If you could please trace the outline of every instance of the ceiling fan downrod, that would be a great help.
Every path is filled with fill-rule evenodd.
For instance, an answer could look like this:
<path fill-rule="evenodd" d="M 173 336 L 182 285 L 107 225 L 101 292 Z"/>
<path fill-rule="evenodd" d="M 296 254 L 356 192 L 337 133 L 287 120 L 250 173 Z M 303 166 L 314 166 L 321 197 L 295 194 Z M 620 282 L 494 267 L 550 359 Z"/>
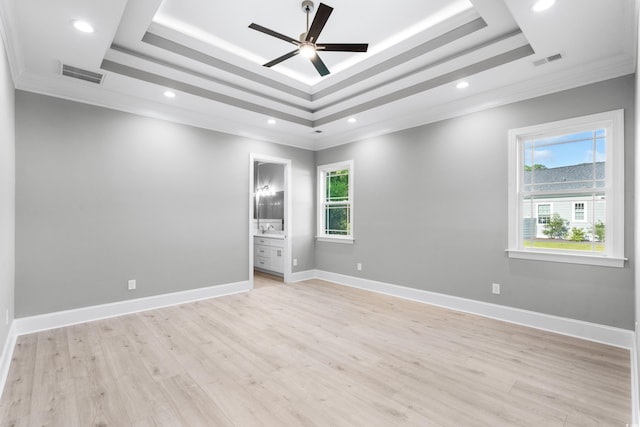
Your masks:
<path fill-rule="evenodd" d="M 309 18 L 314 9 L 314 3 L 310 0 L 304 0 L 301 5 L 302 9 L 302 10 L 306 15 L 306 31 L 300 35 L 300 41 L 304 41 L 309 30 Z"/>

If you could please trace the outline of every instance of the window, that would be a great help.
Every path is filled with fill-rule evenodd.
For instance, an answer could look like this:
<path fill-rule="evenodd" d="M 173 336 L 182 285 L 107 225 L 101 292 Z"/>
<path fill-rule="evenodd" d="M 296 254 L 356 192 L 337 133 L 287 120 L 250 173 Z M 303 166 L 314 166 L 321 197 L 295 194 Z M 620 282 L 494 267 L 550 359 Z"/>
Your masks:
<path fill-rule="evenodd" d="M 551 205 L 549 204 L 538 204 L 538 207 L 537 212 L 538 210 L 537 220 L 538 224 L 540 224 L 544 225 L 549 224 L 551 216 Z"/>
<path fill-rule="evenodd" d="M 573 221 L 575 222 L 586 221 L 585 202 L 574 202 L 573 205 Z"/>
<path fill-rule="evenodd" d="M 509 257 L 516 258 L 622 267 L 624 263 L 624 168 L 623 109 L 593 115 L 517 129 L 509 130 Z"/>
<path fill-rule="evenodd" d="M 333 241 L 344 243 L 353 243 L 353 161 L 347 161 L 318 167 L 318 240 Z"/>

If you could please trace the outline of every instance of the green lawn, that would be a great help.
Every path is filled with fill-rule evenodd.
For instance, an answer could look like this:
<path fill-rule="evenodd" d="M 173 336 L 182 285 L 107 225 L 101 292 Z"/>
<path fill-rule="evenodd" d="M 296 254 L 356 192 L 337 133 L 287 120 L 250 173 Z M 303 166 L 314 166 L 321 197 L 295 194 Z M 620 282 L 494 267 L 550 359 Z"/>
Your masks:
<path fill-rule="evenodd" d="M 533 248 L 556 249 L 584 251 L 592 251 L 592 242 L 578 242 L 563 240 L 558 240 L 536 239 L 533 244 Z M 595 251 L 600 252 L 604 252 L 605 248 L 605 242 L 595 242 Z M 531 247 L 531 240 L 525 240 L 524 245 L 527 247 Z"/>

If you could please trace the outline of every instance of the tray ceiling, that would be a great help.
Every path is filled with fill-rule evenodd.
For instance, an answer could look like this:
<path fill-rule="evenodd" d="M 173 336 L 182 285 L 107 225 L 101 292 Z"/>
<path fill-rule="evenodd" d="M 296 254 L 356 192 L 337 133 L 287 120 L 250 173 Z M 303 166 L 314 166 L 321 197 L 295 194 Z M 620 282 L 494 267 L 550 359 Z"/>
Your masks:
<path fill-rule="evenodd" d="M 405 0 L 399 9 L 397 2 L 367 2 L 360 0 L 327 4 L 335 8 L 318 40 L 322 43 L 369 43 L 368 53 L 324 52 L 320 55 L 332 74 L 321 78 L 309 60 L 299 55 L 269 69 L 260 65 L 293 50 L 291 44 L 247 27 L 253 22 L 297 39 L 307 23 L 298 0 L 228 2 L 195 0 L 153 0 L 93 2 L 78 0 L 0 0 L 0 17 L 17 88 L 265 140 L 312 149 L 319 149 L 539 95 L 634 72 L 634 32 L 635 0 L 564 0 L 542 13 L 532 12 L 533 0 Z M 99 84 L 62 74 L 63 65 L 104 75 Z M 89 21 L 96 29 L 91 35 L 77 32 L 70 23 L 78 19 Z M 470 83 L 466 89 L 455 88 L 462 79 Z M 175 99 L 162 96 L 167 89 L 176 93 Z"/>

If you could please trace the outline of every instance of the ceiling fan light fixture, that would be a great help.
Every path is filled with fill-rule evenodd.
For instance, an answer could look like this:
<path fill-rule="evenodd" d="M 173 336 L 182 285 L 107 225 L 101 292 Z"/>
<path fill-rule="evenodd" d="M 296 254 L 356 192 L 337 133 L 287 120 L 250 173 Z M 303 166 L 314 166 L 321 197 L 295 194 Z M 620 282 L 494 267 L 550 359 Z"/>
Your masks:
<path fill-rule="evenodd" d="M 303 57 L 308 58 L 313 58 L 316 54 L 316 48 L 314 44 L 308 42 L 304 42 L 300 45 L 299 50 L 299 52 Z"/>

